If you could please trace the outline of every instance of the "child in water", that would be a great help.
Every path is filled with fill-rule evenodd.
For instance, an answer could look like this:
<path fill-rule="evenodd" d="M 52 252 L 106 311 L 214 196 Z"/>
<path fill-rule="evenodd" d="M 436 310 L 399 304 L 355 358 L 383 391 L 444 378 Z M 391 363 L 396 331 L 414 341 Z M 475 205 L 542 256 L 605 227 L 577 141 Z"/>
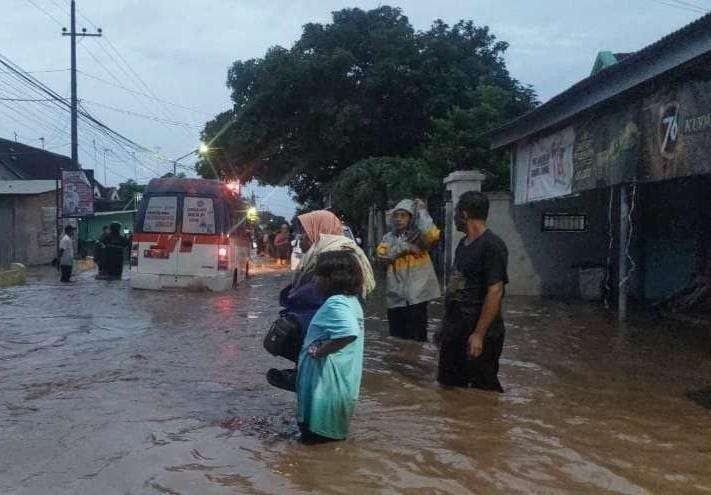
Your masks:
<path fill-rule="evenodd" d="M 299 358 L 297 382 L 298 411 L 297 418 L 304 444 L 346 439 L 350 420 L 358 398 L 362 374 L 364 339 L 364 315 L 358 296 L 362 293 L 363 275 L 354 253 L 348 250 L 321 253 L 314 271 L 321 292 L 328 297 L 310 323 Z"/>

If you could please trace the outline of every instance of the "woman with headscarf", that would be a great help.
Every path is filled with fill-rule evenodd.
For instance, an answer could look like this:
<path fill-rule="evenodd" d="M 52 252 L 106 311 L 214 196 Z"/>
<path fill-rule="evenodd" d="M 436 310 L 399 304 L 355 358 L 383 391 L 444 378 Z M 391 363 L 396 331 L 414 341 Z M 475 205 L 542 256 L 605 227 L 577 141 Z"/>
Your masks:
<path fill-rule="evenodd" d="M 356 242 L 344 236 L 342 222 L 332 212 L 325 210 L 318 210 L 298 216 L 298 223 L 302 234 L 300 245 L 305 254 L 295 273 L 292 283 L 280 292 L 280 304 L 284 309 L 281 313 L 299 322 L 300 338 L 297 344 L 300 350 L 305 336 L 313 317 L 323 304 L 327 298 L 321 291 L 313 278 L 319 254 L 326 252 L 345 250 L 354 253 L 362 272 L 364 281 L 361 296 L 366 297 L 375 287 L 375 278 L 368 258 Z M 267 372 L 267 379 L 273 386 L 295 391 L 296 370 L 280 370 L 272 368 Z"/>

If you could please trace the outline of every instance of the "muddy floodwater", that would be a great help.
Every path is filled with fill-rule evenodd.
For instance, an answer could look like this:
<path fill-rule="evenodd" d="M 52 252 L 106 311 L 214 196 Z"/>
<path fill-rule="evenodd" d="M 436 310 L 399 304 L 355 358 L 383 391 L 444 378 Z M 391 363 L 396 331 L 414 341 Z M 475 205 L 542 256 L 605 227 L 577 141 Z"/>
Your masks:
<path fill-rule="evenodd" d="M 295 396 L 266 385 L 265 370 L 288 364 L 263 352 L 260 342 L 275 314 L 277 290 L 288 281 L 286 274 L 266 274 L 253 279 L 238 291 L 225 294 L 133 291 L 123 282 L 96 281 L 84 273 L 73 286 L 61 286 L 45 273 L 37 273 L 25 287 L 0 289 L 0 493 L 4 495 L 80 494 L 120 494 L 381 493 L 385 494 L 550 493 L 711 493 L 711 413 L 698 398 L 711 386 L 711 338 L 707 331 L 680 324 L 654 324 L 641 320 L 620 329 L 599 307 L 510 297 L 505 308 L 508 332 L 502 365 L 503 396 L 469 390 L 443 390 L 435 384 L 436 347 L 389 339 L 381 307 L 369 305 L 364 383 L 350 438 L 346 442 L 306 447 L 299 444 L 294 420 Z M 434 307 L 432 326 L 437 326 L 442 308 Z"/>

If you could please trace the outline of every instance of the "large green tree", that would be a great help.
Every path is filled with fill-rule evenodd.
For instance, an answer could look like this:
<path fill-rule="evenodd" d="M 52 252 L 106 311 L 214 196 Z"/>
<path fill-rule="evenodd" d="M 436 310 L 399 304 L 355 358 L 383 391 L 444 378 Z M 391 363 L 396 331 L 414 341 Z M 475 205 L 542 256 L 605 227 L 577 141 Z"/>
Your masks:
<path fill-rule="evenodd" d="M 394 157 L 380 157 L 361 160 L 344 171 L 333 183 L 329 190 L 337 200 L 337 210 L 350 221 L 362 225 L 367 217 L 369 204 L 376 206 L 382 211 L 388 208 L 389 203 L 409 197 L 427 198 L 440 187 L 436 172 L 428 162 L 420 159 L 410 159 Z"/>
<path fill-rule="evenodd" d="M 135 199 L 137 193 L 143 193 L 145 189 L 146 185 L 139 184 L 132 179 L 128 179 L 126 182 L 120 183 L 117 191 L 120 201 L 127 202 Z"/>
<path fill-rule="evenodd" d="M 227 85 L 232 90 L 233 110 L 220 115 L 206 125 L 203 137 L 219 150 L 198 168 L 205 174 L 237 176 L 246 181 L 254 178 L 269 184 L 290 185 L 299 202 L 319 205 L 326 191 L 344 190 L 331 183 L 352 176 L 343 173 L 363 160 L 373 157 L 399 157 L 410 160 L 426 157 L 434 179 L 440 180 L 443 172 L 462 163 L 451 161 L 450 149 L 464 145 L 460 139 L 453 139 L 447 126 L 461 127 L 458 111 L 479 118 L 481 104 L 496 101 L 493 119 L 488 109 L 470 130 L 471 138 L 499 123 L 521 114 L 535 104 L 534 92 L 510 77 L 503 60 L 506 43 L 497 41 L 487 27 L 476 27 L 472 21 L 462 21 L 452 26 L 437 20 L 428 31 L 416 32 L 400 9 L 385 6 L 373 10 L 349 9 L 334 12 L 331 24 L 305 24 L 301 38 L 289 49 L 274 46 L 262 58 L 235 62 L 229 71 Z M 435 143 L 442 134 L 449 135 L 448 158 L 438 156 Z M 485 160 L 463 163 L 465 167 L 486 167 L 497 161 L 485 156 Z M 478 153 L 485 155 L 486 142 L 476 142 Z"/>

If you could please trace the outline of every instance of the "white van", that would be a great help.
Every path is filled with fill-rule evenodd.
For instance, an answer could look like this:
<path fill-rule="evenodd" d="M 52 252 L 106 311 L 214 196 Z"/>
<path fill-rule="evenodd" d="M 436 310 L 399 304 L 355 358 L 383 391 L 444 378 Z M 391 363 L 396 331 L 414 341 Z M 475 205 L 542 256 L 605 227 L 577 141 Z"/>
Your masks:
<path fill-rule="evenodd" d="M 139 289 L 158 289 L 178 287 L 205 288 L 214 291 L 223 291 L 236 286 L 247 276 L 249 269 L 250 235 L 245 220 L 248 206 L 239 196 L 238 192 L 224 183 L 215 180 L 167 178 L 151 180 L 143 195 L 134 230 L 131 249 L 131 287 Z"/>

